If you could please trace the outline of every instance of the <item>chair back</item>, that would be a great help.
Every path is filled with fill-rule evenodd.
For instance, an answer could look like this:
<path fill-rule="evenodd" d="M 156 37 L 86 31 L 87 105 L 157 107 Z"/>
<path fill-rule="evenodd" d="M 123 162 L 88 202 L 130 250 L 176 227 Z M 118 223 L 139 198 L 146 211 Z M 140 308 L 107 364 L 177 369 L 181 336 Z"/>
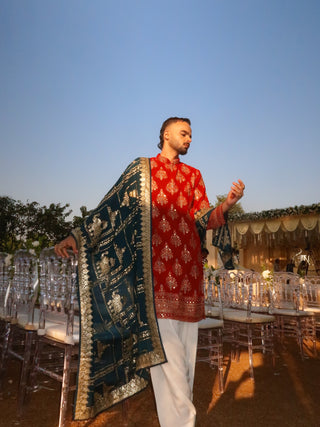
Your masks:
<path fill-rule="evenodd" d="M 272 284 L 268 281 L 264 280 L 263 276 L 259 273 L 254 271 L 250 274 L 252 274 L 252 311 L 257 312 L 261 312 L 268 313 L 271 306 L 273 306 L 273 289 Z"/>
<path fill-rule="evenodd" d="M 204 272 L 203 282 L 205 299 L 205 314 L 212 317 L 218 317 L 223 320 L 223 309 L 221 295 L 220 279 L 214 274 L 209 275 Z"/>
<path fill-rule="evenodd" d="M 230 275 L 230 271 L 225 269 L 218 269 L 213 272 L 211 280 L 213 284 L 219 286 L 220 294 L 221 305 L 224 307 L 231 307 L 233 304 L 235 291 L 234 293 L 234 283 Z M 214 297 L 214 301 L 219 302 L 217 299 L 217 294 L 213 293 Z"/>
<path fill-rule="evenodd" d="M 300 276 L 294 273 L 288 272 L 275 272 L 273 275 L 273 304 L 274 308 L 289 309 L 297 311 L 303 310 L 303 301 L 301 297 L 300 280 Z"/>
<path fill-rule="evenodd" d="M 223 308 L 233 308 L 247 311 L 247 317 L 250 318 L 252 311 L 264 312 L 268 312 L 271 298 L 270 288 L 266 286 L 260 273 L 250 270 L 234 270 L 218 269 L 213 272 L 212 276 L 216 283 L 218 283 L 221 290 L 221 300 Z"/>
<path fill-rule="evenodd" d="M 8 295 L 10 290 L 9 269 L 8 264 L 7 266 L 6 260 L 9 255 L 8 254 L 4 252 L 0 252 L 0 317 L 7 318 L 8 316 Z"/>
<path fill-rule="evenodd" d="M 77 299 L 76 279 L 77 275 L 77 257 L 72 253 L 69 254 L 69 258 L 62 258 L 56 255 L 53 248 L 45 248 L 40 255 L 40 303 L 39 330 L 45 330 L 46 318 L 55 323 L 66 323 L 66 337 L 70 337 L 70 341 L 73 335 L 74 317 L 74 311 Z"/>
<path fill-rule="evenodd" d="M 320 309 L 320 276 L 306 276 L 302 281 L 301 290 L 305 308 L 316 309 Z"/>
<path fill-rule="evenodd" d="M 26 324 L 29 325 L 33 324 L 34 320 L 34 310 L 39 292 L 38 267 L 38 262 L 37 258 L 26 250 L 21 249 L 15 252 L 13 259 L 13 273 L 11 295 L 11 314 L 12 320 L 26 317 Z"/>
<path fill-rule="evenodd" d="M 0 316 L 4 316 L 4 310 L 5 302 L 9 279 L 8 274 L 8 268 L 6 264 L 6 258 L 8 254 L 3 252 L 0 252 Z"/>

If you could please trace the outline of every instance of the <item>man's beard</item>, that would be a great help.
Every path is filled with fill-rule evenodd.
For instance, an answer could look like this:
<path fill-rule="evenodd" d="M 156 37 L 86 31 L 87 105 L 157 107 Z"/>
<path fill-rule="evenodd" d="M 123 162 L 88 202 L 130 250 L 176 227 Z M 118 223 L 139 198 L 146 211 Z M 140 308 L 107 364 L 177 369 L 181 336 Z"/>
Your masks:
<path fill-rule="evenodd" d="M 189 146 L 187 147 L 183 147 L 179 148 L 178 153 L 179 151 L 179 155 L 186 155 L 188 151 L 189 147 Z"/>

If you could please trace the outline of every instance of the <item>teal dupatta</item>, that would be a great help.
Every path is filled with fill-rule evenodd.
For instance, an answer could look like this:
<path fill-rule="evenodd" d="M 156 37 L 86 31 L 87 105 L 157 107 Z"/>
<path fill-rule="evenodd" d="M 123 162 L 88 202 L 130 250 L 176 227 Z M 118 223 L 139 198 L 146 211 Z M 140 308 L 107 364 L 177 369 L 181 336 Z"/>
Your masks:
<path fill-rule="evenodd" d="M 148 383 L 148 368 L 166 361 L 158 329 L 154 305 L 151 254 L 151 188 L 150 161 L 146 158 L 139 158 L 131 163 L 99 205 L 84 221 L 80 228 L 73 231 L 78 247 L 78 270 L 80 313 L 80 353 L 74 416 L 77 421 L 94 417 L 98 413 L 142 390 Z M 198 218 L 197 225 L 201 236 L 205 231 L 211 210 Z"/>

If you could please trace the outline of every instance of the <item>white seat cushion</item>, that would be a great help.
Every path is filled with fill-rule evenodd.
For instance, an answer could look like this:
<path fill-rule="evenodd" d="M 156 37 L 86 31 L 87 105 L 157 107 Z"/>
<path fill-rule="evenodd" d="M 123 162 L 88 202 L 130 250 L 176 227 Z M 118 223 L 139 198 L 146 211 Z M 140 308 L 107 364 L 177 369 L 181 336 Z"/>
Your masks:
<path fill-rule="evenodd" d="M 205 308 L 205 315 L 211 317 L 219 317 L 220 315 L 220 308 L 218 306 L 214 306 L 208 305 L 206 303 Z"/>
<path fill-rule="evenodd" d="M 320 307 L 309 307 L 305 308 L 306 313 L 307 312 L 311 312 L 316 315 L 320 315 Z"/>
<path fill-rule="evenodd" d="M 71 337 L 67 337 L 66 334 L 66 324 L 55 324 L 57 325 L 52 325 L 48 327 L 46 327 L 45 336 L 48 337 L 55 339 L 59 341 L 64 342 L 70 344 L 74 344 L 79 343 L 79 328 L 78 326 L 74 326 L 73 336 Z"/>
<path fill-rule="evenodd" d="M 67 319 L 67 314 L 58 312 L 50 311 L 45 311 L 45 330 L 39 330 L 39 324 L 40 310 L 37 308 L 35 308 L 34 313 L 34 320 L 33 325 L 29 325 L 28 329 L 32 329 L 37 330 L 39 335 L 43 335 L 48 327 L 58 324 L 62 324 L 66 325 Z M 26 327 L 28 319 L 28 314 L 25 312 L 18 312 L 18 324 L 23 327 Z M 77 326 L 79 329 L 79 316 L 74 316 L 74 326 Z"/>
<path fill-rule="evenodd" d="M 276 308 L 272 310 L 272 314 L 280 315 L 305 317 L 308 316 L 312 316 L 314 313 L 311 311 L 301 311 L 303 310 L 297 311 L 293 309 L 277 308 Z"/>
<path fill-rule="evenodd" d="M 47 321 L 58 324 L 63 324 L 67 322 L 67 314 L 58 312 L 51 311 L 47 311 L 45 315 L 46 317 L 46 323 Z M 74 325 L 80 326 L 79 325 L 79 316 L 74 316 Z"/>
<path fill-rule="evenodd" d="M 28 314 L 25 309 L 24 311 L 18 311 L 17 316 L 17 324 L 22 327 L 26 327 L 26 326 L 28 322 Z M 39 313 L 40 313 L 39 309 L 34 309 L 34 320 L 32 325 L 30 325 L 30 328 L 35 330 L 38 328 L 39 318 Z"/>
<path fill-rule="evenodd" d="M 245 310 L 229 309 L 225 309 L 224 308 L 223 315 L 224 320 L 234 321 L 244 323 L 250 322 L 251 323 L 265 323 L 272 322 L 276 321 L 274 316 L 260 313 L 251 313 L 251 315 L 248 319 L 247 311 Z"/>
<path fill-rule="evenodd" d="M 218 319 L 208 318 L 204 318 L 206 319 L 201 320 L 198 324 L 199 329 L 204 329 L 219 328 L 223 327 L 223 321 Z"/>

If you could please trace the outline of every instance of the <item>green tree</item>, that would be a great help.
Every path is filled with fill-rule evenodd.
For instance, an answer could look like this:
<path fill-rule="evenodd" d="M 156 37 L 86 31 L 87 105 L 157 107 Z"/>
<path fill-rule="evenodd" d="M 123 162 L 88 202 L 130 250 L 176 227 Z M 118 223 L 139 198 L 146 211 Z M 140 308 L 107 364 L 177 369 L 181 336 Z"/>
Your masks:
<path fill-rule="evenodd" d="M 90 211 L 89 212 L 86 206 L 81 206 L 80 208 L 81 216 L 74 216 L 73 219 L 72 224 L 73 228 L 79 227 L 82 223 L 84 218 L 89 215 Z"/>
<path fill-rule="evenodd" d="M 1 197 L 0 200 L 0 251 L 11 253 L 14 251 L 17 245 L 17 239 L 16 232 L 19 227 L 19 218 L 18 211 L 20 207 L 16 201 L 9 197 Z"/>
<path fill-rule="evenodd" d="M 24 204 L 9 197 L 0 197 L 0 250 L 4 252 L 12 253 L 21 248 L 27 248 L 25 249 L 35 248 L 36 252 L 40 252 L 42 248 L 50 246 L 65 237 L 70 231 L 72 226 L 72 222 L 67 220 L 72 211 L 68 210 L 69 204 L 63 205 L 50 203 L 49 207 L 45 206 L 41 206 L 36 202 L 29 202 Z M 36 245 L 32 242 L 39 242 Z"/>
<path fill-rule="evenodd" d="M 244 210 L 240 202 L 238 202 L 230 209 L 229 214 L 231 217 L 232 215 L 233 214 L 240 214 L 244 213 Z M 215 204 L 214 203 L 214 207 L 216 207 L 220 204 L 224 202 L 227 198 L 227 194 L 223 194 L 225 195 L 218 195 L 216 196 L 217 200 Z"/>

